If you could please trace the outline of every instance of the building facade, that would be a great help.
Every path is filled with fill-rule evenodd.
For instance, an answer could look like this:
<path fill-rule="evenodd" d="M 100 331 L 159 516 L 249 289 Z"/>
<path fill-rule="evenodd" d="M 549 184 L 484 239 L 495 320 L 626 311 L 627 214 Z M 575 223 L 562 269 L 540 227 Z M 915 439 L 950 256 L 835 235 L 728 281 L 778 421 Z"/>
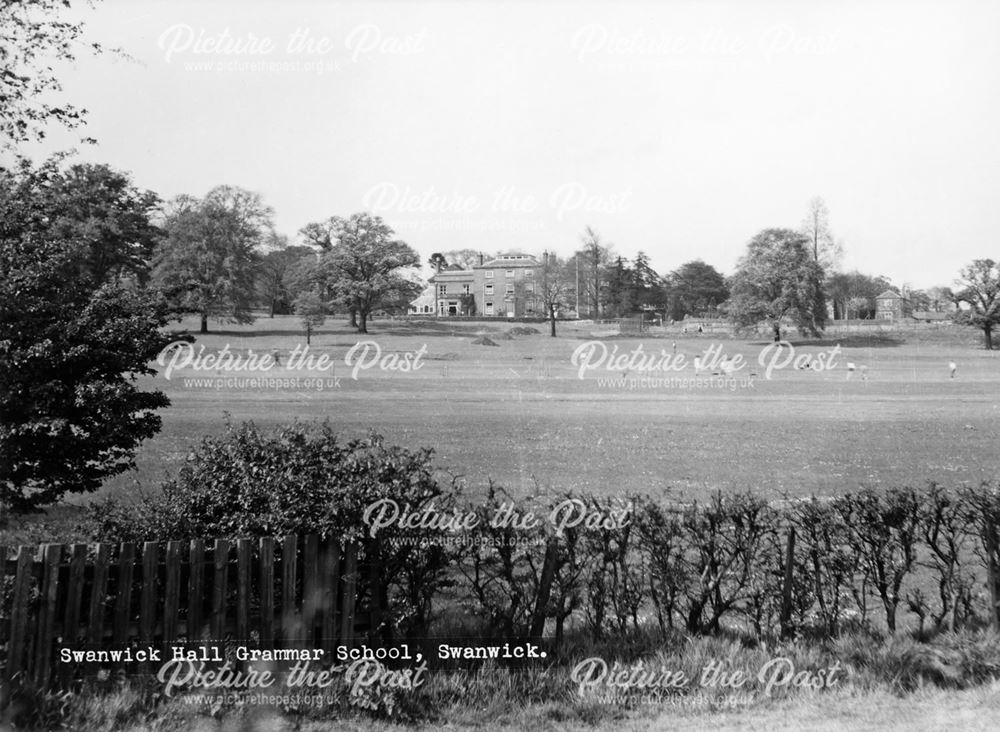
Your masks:
<path fill-rule="evenodd" d="M 542 263 L 532 255 L 516 252 L 509 252 L 488 260 L 483 259 L 470 269 L 451 267 L 443 269 L 430 278 L 436 305 L 435 314 L 440 317 L 463 315 L 506 317 L 528 317 L 544 315 L 543 300 L 541 296 Z"/>
<path fill-rule="evenodd" d="M 909 300 L 893 290 L 888 290 L 876 297 L 876 310 L 875 315 L 876 319 L 887 320 L 899 320 L 910 315 L 911 309 Z"/>

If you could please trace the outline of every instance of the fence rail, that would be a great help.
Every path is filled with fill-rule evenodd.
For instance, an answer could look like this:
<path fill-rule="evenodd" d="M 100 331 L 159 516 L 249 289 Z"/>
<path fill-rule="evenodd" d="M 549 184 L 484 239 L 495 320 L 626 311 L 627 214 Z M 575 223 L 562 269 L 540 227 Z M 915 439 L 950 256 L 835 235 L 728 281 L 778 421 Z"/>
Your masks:
<path fill-rule="evenodd" d="M 162 648 L 179 642 L 246 643 L 262 649 L 305 647 L 330 650 L 339 645 L 352 645 L 359 634 L 376 630 L 380 624 L 379 591 L 369 591 L 373 583 L 361 582 L 365 570 L 376 580 L 378 571 L 369 560 L 371 546 L 341 545 L 338 540 L 312 534 L 301 536 L 109 544 L 110 543 L 0 547 L 0 644 L 3 667 L 0 676 L 7 688 L 29 680 L 41 687 L 64 687 L 82 670 L 79 664 L 57 662 L 59 649 L 87 650 L 122 649 L 132 646 Z M 111 671 L 124 665 L 123 659 L 105 664 Z M 141 662 L 139 673 L 156 670 Z"/>

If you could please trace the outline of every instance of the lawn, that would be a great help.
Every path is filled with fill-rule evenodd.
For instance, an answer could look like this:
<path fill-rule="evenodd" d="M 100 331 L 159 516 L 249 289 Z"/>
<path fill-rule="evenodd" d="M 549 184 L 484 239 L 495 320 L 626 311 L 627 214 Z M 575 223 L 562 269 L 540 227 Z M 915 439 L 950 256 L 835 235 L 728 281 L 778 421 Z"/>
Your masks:
<path fill-rule="evenodd" d="M 898 334 L 846 335 L 808 341 L 792 339 L 796 356 L 828 354 L 840 344 L 830 370 L 776 369 L 769 380 L 757 362 L 768 341 L 720 334 L 661 333 L 644 338 L 613 336 L 599 326 L 560 323 L 556 339 L 539 323 L 539 334 L 503 338 L 513 324 L 375 320 L 367 337 L 358 335 L 341 320 L 329 322 L 313 336 L 308 355 L 329 357 L 334 363 L 324 372 L 288 368 L 288 354 L 306 342 L 294 317 L 262 318 L 249 326 L 213 325 L 215 332 L 197 337 L 195 348 L 211 354 L 224 348 L 243 357 L 278 352 L 282 366 L 255 373 L 185 368 L 143 379 L 144 387 L 161 389 L 171 397 L 160 435 L 140 446 L 136 470 L 110 479 L 97 495 L 128 495 L 154 490 L 174 472 L 202 437 L 224 431 L 226 418 L 269 426 L 293 420 L 329 420 L 345 438 L 376 430 L 391 442 L 413 448 L 432 447 L 440 470 L 463 476 L 473 495 L 492 480 L 519 494 L 570 489 L 598 493 L 633 491 L 703 496 L 714 490 L 752 489 L 770 496 L 837 493 L 864 486 L 918 485 L 930 480 L 952 485 L 995 477 L 1000 466 L 1000 357 L 982 349 L 976 331 L 961 328 L 910 330 Z M 687 358 L 683 370 L 645 376 L 694 378 L 693 360 L 710 347 L 750 364 L 722 386 L 682 388 L 674 384 L 632 382 L 641 374 L 593 370 L 581 377 L 571 358 L 576 348 L 594 339 L 624 355 L 641 346 L 645 354 Z M 13 522 L 8 541 L 62 538 L 91 496 L 71 496 L 48 516 Z M 424 351 L 416 371 L 383 371 L 376 365 L 352 375 L 344 359 L 352 347 L 365 340 L 376 343 L 383 357 Z M 277 388 L 257 388 L 226 380 L 258 376 L 300 380 Z M 493 337 L 496 347 L 472 343 L 482 333 Z M 950 361 L 958 365 L 956 378 L 950 378 Z M 197 330 L 194 318 L 179 326 Z"/>
<path fill-rule="evenodd" d="M 949 484 L 994 477 L 1000 464 L 1000 359 L 980 349 L 971 330 L 922 337 L 912 332 L 898 338 L 845 337 L 833 369 L 825 372 L 785 368 L 764 379 L 763 369 L 748 367 L 724 387 L 687 388 L 631 383 L 632 371 L 622 384 L 601 382 L 623 374 L 593 371 L 580 378 L 571 358 L 575 348 L 592 338 L 592 327 L 561 327 L 557 339 L 541 334 L 500 339 L 508 325 L 375 321 L 367 339 L 334 322 L 313 338 L 310 355 L 327 354 L 334 362 L 322 391 L 299 381 L 299 388 L 260 389 L 227 383 L 197 386 L 183 378 L 224 378 L 247 374 L 187 369 L 149 380 L 174 402 L 163 414 L 163 432 L 140 449 L 137 472 L 109 481 L 106 491 L 119 494 L 139 481 L 148 487 L 170 473 L 202 436 L 223 430 L 225 416 L 270 425 L 292 420 L 330 420 L 346 437 L 375 429 L 397 444 L 434 447 L 438 467 L 465 476 L 471 486 L 483 486 L 489 478 L 516 491 L 576 489 L 601 493 L 625 489 L 657 493 L 669 489 L 697 495 L 716 489 L 752 488 L 770 495 L 841 492 L 861 485 L 886 486 L 935 480 Z M 269 376 L 311 378 L 315 372 L 288 369 L 287 353 L 305 341 L 290 318 L 275 318 L 197 338 L 207 352 L 227 346 L 238 354 L 280 352 L 283 367 L 269 370 Z M 685 355 L 689 365 L 675 376 L 694 377 L 693 358 L 713 345 L 754 365 L 768 342 L 708 334 L 693 336 L 667 334 L 656 338 L 603 338 L 605 345 L 626 354 L 641 344 L 645 352 Z M 376 342 L 384 355 L 427 349 L 420 369 L 403 373 L 370 368 L 353 377 L 343 361 L 350 348 L 363 339 Z M 796 355 L 826 353 L 838 343 L 833 339 L 796 346 Z M 492 334 L 497 347 L 472 344 L 477 332 Z M 959 364 L 955 380 L 949 377 L 948 362 Z"/>

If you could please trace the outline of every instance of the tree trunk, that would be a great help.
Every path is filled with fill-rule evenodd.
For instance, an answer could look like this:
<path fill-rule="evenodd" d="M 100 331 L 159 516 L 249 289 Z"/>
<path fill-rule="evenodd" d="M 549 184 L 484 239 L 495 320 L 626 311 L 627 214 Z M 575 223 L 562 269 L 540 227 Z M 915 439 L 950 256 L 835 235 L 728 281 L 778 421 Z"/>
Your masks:
<path fill-rule="evenodd" d="M 550 333 L 551 337 L 556 337 L 556 322 L 554 306 L 550 306 Z"/>
<path fill-rule="evenodd" d="M 984 326 L 985 346 L 986 350 L 993 350 L 992 337 L 992 324 L 988 324 Z"/>
<path fill-rule="evenodd" d="M 359 328 L 357 317 L 357 309 L 352 307 L 349 311 L 350 319 L 349 327 L 355 328 Z"/>
<path fill-rule="evenodd" d="M 774 342 L 781 342 L 781 331 L 780 324 L 773 324 L 774 336 Z"/>
<path fill-rule="evenodd" d="M 307 344 L 307 345 L 311 345 L 311 329 L 312 331 L 311 325 L 307 324 L 306 328 Z"/>
<path fill-rule="evenodd" d="M 204 334 L 208 333 L 208 317 L 207 312 L 203 311 L 201 314 L 200 325 L 200 333 Z"/>
<path fill-rule="evenodd" d="M 792 624 L 793 599 L 794 565 L 795 530 L 793 526 L 788 531 L 782 590 L 782 600 L 780 618 L 781 636 L 784 640 L 793 637 L 794 631 Z"/>
<path fill-rule="evenodd" d="M 356 326 L 359 333 L 367 334 L 367 313 L 363 310 L 358 313 L 360 319 Z"/>
<path fill-rule="evenodd" d="M 275 315 L 276 303 L 276 298 L 272 298 L 270 304 L 270 313 L 269 317 L 273 319 Z"/>

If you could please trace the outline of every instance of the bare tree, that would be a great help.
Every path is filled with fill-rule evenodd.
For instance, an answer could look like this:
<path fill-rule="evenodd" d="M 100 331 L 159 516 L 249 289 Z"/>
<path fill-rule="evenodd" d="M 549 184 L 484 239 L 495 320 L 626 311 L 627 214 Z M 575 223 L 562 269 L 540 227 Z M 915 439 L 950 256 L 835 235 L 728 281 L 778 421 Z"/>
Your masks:
<path fill-rule="evenodd" d="M 576 272 L 571 272 L 566 263 L 559 260 L 554 253 L 545 252 L 543 259 L 541 291 L 538 293 L 550 322 L 550 333 L 551 337 L 556 337 L 556 314 L 560 309 L 569 305 L 571 298 L 575 297 L 574 280 Z"/>
<path fill-rule="evenodd" d="M 807 215 L 802 224 L 801 232 L 809 239 L 814 260 L 822 266 L 828 272 L 836 269 L 843 255 L 843 244 L 835 240 L 829 224 L 829 211 L 822 197 L 814 197 L 809 202 Z"/>

